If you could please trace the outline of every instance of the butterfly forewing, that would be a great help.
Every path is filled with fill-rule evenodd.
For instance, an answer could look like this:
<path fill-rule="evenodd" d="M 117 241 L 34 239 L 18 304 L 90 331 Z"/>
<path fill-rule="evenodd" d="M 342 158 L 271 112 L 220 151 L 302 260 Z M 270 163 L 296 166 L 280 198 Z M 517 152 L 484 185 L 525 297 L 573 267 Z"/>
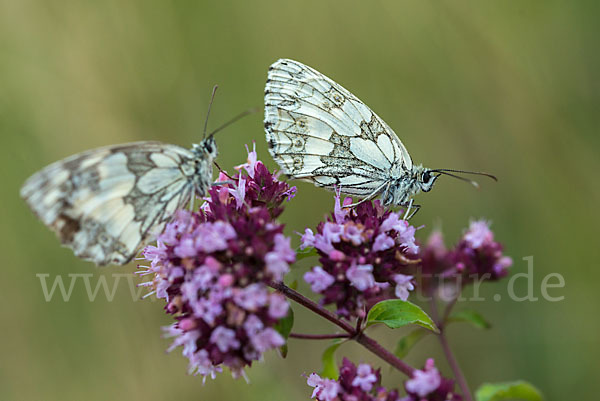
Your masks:
<path fill-rule="evenodd" d="M 389 126 L 361 101 L 340 85 L 306 65 L 292 60 L 282 59 L 270 66 L 265 93 L 265 127 L 271 154 L 286 174 L 292 177 L 309 180 L 320 186 L 330 188 L 338 185 L 345 194 L 368 195 L 381 188 L 389 180 L 391 168 L 408 170 L 412 169 L 412 162 L 406 149 Z"/>
<path fill-rule="evenodd" d="M 161 231 L 174 212 L 188 203 L 193 195 L 195 163 L 193 152 L 178 146 L 152 142 L 140 142 L 97 149 L 82 153 L 52 164 L 29 178 L 21 190 L 21 195 L 39 218 L 57 234 L 63 244 L 71 248 L 77 256 L 100 265 L 112 263 L 123 264 L 129 262 L 152 233 Z M 205 166 L 205 173 L 210 178 L 211 170 Z M 206 160 L 208 167 L 213 160 Z"/>

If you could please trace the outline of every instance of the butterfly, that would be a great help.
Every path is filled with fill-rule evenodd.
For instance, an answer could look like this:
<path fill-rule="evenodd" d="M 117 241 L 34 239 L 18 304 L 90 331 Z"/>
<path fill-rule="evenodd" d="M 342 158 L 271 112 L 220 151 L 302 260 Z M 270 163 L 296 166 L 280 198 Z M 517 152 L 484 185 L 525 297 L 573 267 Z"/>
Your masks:
<path fill-rule="evenodd" d="M 160 233 L 175 212 L 194 200 L 195 196 L 205 196 L 211 184 L 213 159 L 217 156 L 217 147 L 212 134 L 190 149 L 158 142 L 147 141 L 104 147 L 80 153 L 49 165 L 29 178 L 21 189 L 21 196 L 43 223 L 53 230 L 64 245 L 72 248 L 76 256 L 94 262 L 98 265 L 115 264 L 125 264 L 132 260 L 142 245 L 154 234 Z"/>
<path fill-rule="evenodd" d="M 31 176 L 21 188 L 20 195 L 42 222 L 56 233 L 63 245 L 72 249 L 77 257 L 94 262 L 98 265 L 114 264 L 123 265 L 132 260 L 144 244 L 155 235 L 161 232 L 176 212 L 188 203 L 192 206 L 195 198 L 207 196 L 209 186 L 223 184 L 212 182 L 212 166 L 217 155 L 217 146 L 213 134 L 256 110 L 247 110 L 206 135 L 208 117 L 217 87 L 215 85 L 205 122 L 203 139 L 190 149 L 154 141 L 145 141 L 104 147 L 77 154 L 52 164 Z"/>
<path fill-rule="evenodd" d="M 407 207 L 406 216 L 412 217 L 421 206 L 413 203 L 412 197 L 420 192 L 429 192 L 440 175 L 448 175 L 478 185 L 473 181 L 451 173 L 479 174 L 497 179 L 486 173 L 447 169 L 431 169 L 414 164 L 407 150 L 393 130 L 376 114 L 354 95 L 334 81 L 308 66 L 290 59 L 280 59 L 270 66 L 265 91 L 265 114 L 264 123 L 270 154 L 288 176 L 313 182 L 317 186 L 332 189 L 337 188 L 343 193 L 364 197 L 362 201 L 348 206 L 355 206 L 362 202 L 380 196 L 385 206 L 391 205 Z M 414 212 L 409 216 L 410 208 L 415 208 Z"/>

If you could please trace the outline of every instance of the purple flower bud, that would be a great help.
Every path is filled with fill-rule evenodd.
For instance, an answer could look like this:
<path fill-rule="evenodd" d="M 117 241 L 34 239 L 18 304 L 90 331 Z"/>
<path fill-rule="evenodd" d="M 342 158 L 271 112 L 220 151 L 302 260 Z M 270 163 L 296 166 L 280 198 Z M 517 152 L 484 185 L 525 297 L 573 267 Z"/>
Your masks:
<path fill-rule="evenodd" d="M 334 251 L 335 249 L 333 246 L 332 242 L 324 236 L 320 234 L 316 235 L 315 234 L 314 245 L 315 248 L 323 253 L 328 254 Z"/>
<path fill-rule="evenodd" d="M 158 236 L 157 242 L 161 242 L 166 244 L 171 245 L 179 241 L 177 236 L 187 231 L 187 227 L 191 224 L 192 218 L 191 214 L 185 210 L 178 210 L 175 214 L 173 221 L 167 224 L 164 231 Z"/>
<path fill-rule="evenodd" d="M 406 301 L 409 295 L 409 291 L 414 290 L 414 286 L 412 282 L 413 276 L 406 275 L 400 274 L 394 275 L 394 281 L 396 282 L 395 293 L 396 297 L 402 300 Z"/>
<path fill-rule="evenodd" d="M 238 170 L 242 168 L 246 170 L 248 174 L 251 178 L 255 178 L 254 177 L 257 161 L 257 153 L 255 147 L 255 142 L 253 142 L 253 150 L 249 152 L 249 148 L 246 144 L 246 148 L 248 155 L 247 162 L 236 167 Z"/>
<path fill-rule="evenodd" d="M 311 290 L 318 293 L 322 292 L 330 286 L 335 282 L 335 278 L 326 272 L 319 266 L 315 266 L 312 270 L 304 274 L 304 279 L 307 283 L 311 285 Z"/>
<path fill-rule="evenodd" d="M 258 332 L 251 337 L 251 342 L 254 347 L 258 352 L 262 353 L 267 351 L 270 349 L 276 348 L 284 345 L 285 341 L 283 337 L 275 330 L 269 327 Z"/>
<path fill-rule="evenodd" d="M 308 228 L 305 229 L 305 233 L 301 238 L 301 249 L 304 249 L 308 247 L 314 247 L 315 245 L 315 236 L 312 230 Z"/>
<path fill-rule="evenodd" d="M 293 199 L 296 195 L 297 191 L 297 187 L 293 186 L 294 187 L 290 187 L 287 191 L 283 192 L 285 193 L 283 194 L 287 196 L 287 201 L 289 201 Z"/>
<path fill-rule="evenodd" d="M 513 262 L 511 257 L 503 256 L 499 258 L 499 260 L 494 264 L 493 269 L 494 274 L 499 277 L 504 277 L 507 273 L 507 269 L 512 266 Z"/>
<path fill-rule="evenodd" d="M 162 263 L 166 260 L 167 254 L 167 248 L 165 244 L 161 241 L 157 241 L 157 247 L 149 245 L 143 251 L 143 257 L 147 260 L 151 261 L 151 267 L 155 268 L 157 264 Z"/>
<path fill-rule="evenodd" d="M 380 233 L 375 239 L 373 247 L 373 251 L 377 252 L 386 250 L 391 248 L 395 245 L 395 241 L 385 233 Z"/>
<path fill-rule="evenodd" d="M 375 280 L 371 272 L 373 271 L 373 265 L 352 265 L 346 272 L 346 276 L 352 285 L 360 291 L 364 291 L 369 288 L 375 286 Z"/>
<path fill-rule="evenodd" d="M 420 397 L 424 397 L 433 392 L 441 385 L 441 377 L 436 367 L 434 367 L 432 359 L 428 359 L 424 370 L 415 370 L 411 379 L 407 380 L 405 383 L 405 387 L 408 392 L 417 394 Z"/>
<path fill-rule="evenodd" d="M 435 368 L 433 359 L 428 359 L 423 370 L 415 370 L 411 378 L 405 382 L 405 388 L 408 394 L 400 401 L 436 401 L 440 400 L 449 401 L 461 401 L 462 397 L 454 393 L 454 381 L 441 377 L 436 367 Z"/>
<path fill-rule="evenodd" d="M 253 314 L 252 313 L 246 320 L 243 326 L 248 336 L 250 337 L 255 335 L 264 328 L 264 324 L 260 318 Z"/>
<path fill-rule="evenodd" d="M 493 242 L 493 234 L 489 228 L 489 224 L 482 220 L 480 221 L 475 221 L 471 223 L 468 230 L 465 234 L 463 238 L 466 243 L 472 248 L 476 249 L 486 244 Z"/>
<path fill-rule="evenodd" d="M 240 306 L 249 311 L 254 311 L 266 305 L 268 301 L 268 292 L 264 285 L 258 283 L 254 283 L 246 287 L 235 292 L 234 299 L 235 303 Z"/>
<path fill-rule="evenodd" d="M 236 206 L 238 209 L 242 207 L 244 203 L 245 198 L 246 186 L 245 188 L 246 181 L 242 175 L 240 175 L 239 178 L 237 187 L 233 189 L 232 188 L 228 189 L 229 193 L 233 196 L 236 201 Z"/>
<path fill-rule="evenodd" d="M 269 300 L 269 306 L 268 313 L 271 318 L 276 319 L 280 319 L 286 317 L 288 313 L 289 309 L 289 304 L 284 296 L 280 294 L 276 293 L 271 293 Z"/>
<path fill-rule="evenodd" d="M 217 345 L 218 349 L 222 352 L 226 352 L 231 349 L 238 349 L 240 346 L 240 342 L 236 338 L 235 331 L 230 329 L 220 326 L 213 330 L 210 339 L 211 342 Z"/>
<path fill-rule="evenodd" d="M 379 228 L 379 232 L 382 233 L 394 230 L 394 231 L 403 232 L 406 228 L 408 226 L 408 222 L 400 219 L 399 215 L 396 213 L 390 213 L 386 219 L 382 222 Z"/>
<path fill-rule="evenodd" d="M 186 236 L 186 238 L 182 238 L 174 249 L 175 255 L 181 258 L 193 257 L 197 253 L 196 249 L 194 245 L 194 240 L 191 236 Z"/>
<path fill-rule="evenodd" d="M 279 254 L 282 259 L 288 262 L 294 262 L 296 257 L 296 253 L 292 250 L 291 245 L 291 238 L 286 237 L 282 234 L 276 234 L 274 238 L 274 251 Z"/>
<path fill-rule="evenodd" d="M 324 379 L 315 373 L 312 373 L 307 380 L 308 385 L 314 388 L 311 398 L 315 398 L 320 401 L 335 401 L 340 390 L 339 384 L 334 380 L 328 379 Z"/>
<path fill-rule="evenodd" d="M 336 192 L 334 207 L 334 214 L 335 222 L 339 224 L 343 224 L 344 221 L 350 210 L 342 208 L 340 204 L 340 193 L 339 188 Z"/>
<path fill-rule="evenodd" d="M 270 252 L 265 255 L 265 260 L 268 272 L 273 276 L 274 280 L 278 281 L 282 280 L 284 275 L 289 271 L 289 266 L 283 257 L 279 253 L 275 252 Z"/>
<path fill-rule="evenodd" d="M 362 230 L 361 230 L 355 225 L 353 224 L 349 224 L 344 226 L 344 228 L 343 239 L 352 243 L 353 245 L 357 246 L 361 244 L 362 242 Z M 392 242 L 392 246 L 393 244 L 393 240 L 391 240 Z"/>
<path fill-rule="evenodd" d="M 334 261 L 342 261 L 345 259 L 345 255 L 342 251 L 335 249 L 333 249 L 328 255 L 331 260 Z"/>
<path fill-rule="evenodd" d="M 377 382 L 378 380 L 377 376 L 373 372 L 371 366 L 367 364 L 359 364 L 357 368 L 357 375 L 353 380 L 351 385 L 359 387 L 364 391 L 368 392 L 373 388 L 373 384 Z"/>
<path fill-rule="evenodd" d="M 323 227 L 322 231 L 323 239 L 329 243 L 335 243 L 340 242 L 343 231 L 344 230 L 342 225 L 330 222 L 326 222 Z"/>
<path fill-rule="evenodd" d="M 228 248 L 228 240 L 235 239 L 236 237 L 236 233 L 232 226 L 229 223 L 221 221 L 217 221 L 213 223 L 206 223 L 199 226 L 196 233 L 195 232 L 196 237 L 195 241 L 197 250 L 207 253 L 224 250 Z"/>

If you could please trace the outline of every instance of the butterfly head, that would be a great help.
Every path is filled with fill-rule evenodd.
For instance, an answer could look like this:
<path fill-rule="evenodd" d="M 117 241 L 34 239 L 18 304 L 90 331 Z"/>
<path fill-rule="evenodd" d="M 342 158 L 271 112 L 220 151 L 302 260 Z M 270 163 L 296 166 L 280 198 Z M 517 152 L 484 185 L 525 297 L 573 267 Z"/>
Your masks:
<path fill-rule="evenodd" d="M 203 159 L 209 159 L 211 160 L 217 158 L 217 146 L 215 141 L 214 136 L 210 135 L 199 143 L 198 144 L 194 144 L 192 150 L 198 158 Z"/>
<path fill-rule="evenodd" d="M 210 135 L 210 136 L 203 140 L 200 144 L 200 145 L 203 149 L 203 150 L 208 156 L 213 158 L 213 159 L 217 157 L 217 147 L 216 142 L 213 135 Z"/>
<path fill-rule="evenodd" d="M 416 182 L 420 190 L 424 192 L 429 192 L 432 188 L 434 184 L 437 179 L 441 174 L 435 172 L 430 169 L 422 167 L 423 166 L 419 166 L 416 170 L 415 175 Z"/>

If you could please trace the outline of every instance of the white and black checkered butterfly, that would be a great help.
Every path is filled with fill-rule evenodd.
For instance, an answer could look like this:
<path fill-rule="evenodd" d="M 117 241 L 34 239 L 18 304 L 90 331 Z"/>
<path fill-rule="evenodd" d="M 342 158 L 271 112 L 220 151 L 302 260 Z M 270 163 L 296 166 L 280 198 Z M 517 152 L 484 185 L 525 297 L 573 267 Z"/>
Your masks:
<path fill-rule="evenodd" d="M 190 150 L 178 146 L 156 142 L 140 142 L 101 148 L 81 153 L 51 164 L 28 179 L 21 189 L 21 195 L 37 216 L 57 234 L 63 244 L 73 249 L 76 256 L 92 261 L 99 265 L 113 264 L 124 264 L 130 261 L 152 234 L 160 232 L 176 211 L 194 200 L 194 196 L 205 196 L 212 181 L 212 165 L 218 149 L 211 134 Z"/>
<path fill-rule="evenodd" d="M 490 175 L 483 173 L 444 169 L 429 169 L 419 165 L 414 165 L 408 152 L 393 130 L 365 104 L 343 87 L 315 70 L 299 62 L 287 59 L 281 59 L 270 66 L 265 91 L 265 129 L 271 155 L 286 174 L 294 178 L 308 180 L 318 186 L 330 189 L 337 187 L 341 192 L 370 199 L 380 195 L 385 205 L 415 206 L 415 213 L 420 206 L 412 204 L 412 196 L 422 191 L 429 191 L 438 177 L 443 174 L 477 184 L 473 181 L 454 175 L 450 172 Z"/>

